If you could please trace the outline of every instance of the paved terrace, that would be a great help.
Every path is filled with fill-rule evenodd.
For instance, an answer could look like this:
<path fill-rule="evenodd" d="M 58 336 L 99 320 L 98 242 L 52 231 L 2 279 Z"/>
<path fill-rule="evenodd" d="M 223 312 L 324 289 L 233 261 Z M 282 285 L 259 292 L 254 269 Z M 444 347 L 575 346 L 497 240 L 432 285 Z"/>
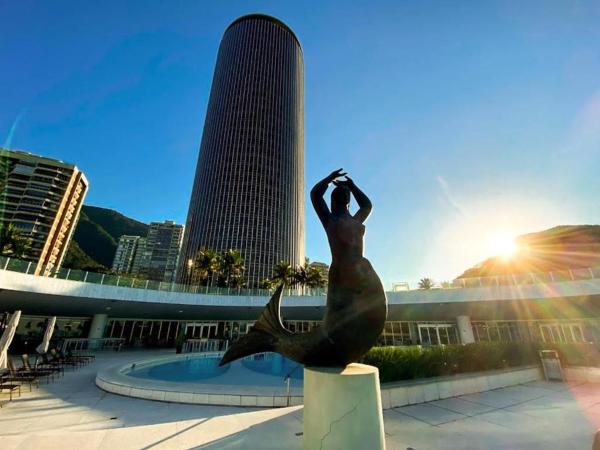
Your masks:
<path fill-rule="evenodd" d="M 99 354 L 96 362 L 76 371 L 66 373 L 65 377 L 21 397 L 0 410 L 0 445 L 3 450 L 52 448 L 113 449 L 302 449 L 302 407 L 272 409 L 221 407 L 164 403 L 122 397 L 101 391 L 94 384 L 95 373 L 100 368 L 166 352 L 139 351 L 135 352 Z M 391 450 L 464 449 L 514 449 L 541 450 L 590 449 L 595 431 L 600 425 L 600 385 L 535 382 L 492 391 L 384 411 L 387 447 Z"/>
<path fill-rule="evenodd" d="M 267 296 L 222 295 L 186 293 L 116 286 L 36 276 L 7 270 L 0 270 L 0 310 L 22 309 L 24 314 L 71 316 L 93 315 L 103 313 L 112 317 L 159 318 L 167 320 L 198 318 L 220 320 L 255 320 L 268 300 Z M 539 318 L 576 318 L 600 316 L 600 277 L 580 280 L 551 282 L 534 284 L 486 286 L 467 288 L 422 290 L 399 292 L 388 292 L 389 320 L 445 320 L 465 314 L 475 317 L 494 318 L 498 320 L 516 318 L 526 318 L 527 314 Z M 312 296 L 286 296 L 283 302 L 283 315 L 287 318 L 310 320 L 320 320 L 324 314 L 325 295 Z"/>

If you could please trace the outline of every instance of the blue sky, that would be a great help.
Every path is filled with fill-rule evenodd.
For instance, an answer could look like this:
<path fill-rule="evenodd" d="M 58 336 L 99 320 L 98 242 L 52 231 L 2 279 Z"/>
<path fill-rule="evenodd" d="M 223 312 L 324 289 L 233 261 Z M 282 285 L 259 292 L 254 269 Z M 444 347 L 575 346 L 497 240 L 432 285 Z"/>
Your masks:
<path fill-rule="evenodd" d="M 224 29 L 236 16 L 259 11 L 279 17 L 295 31 L 303 46 L 305 62 L 305 118 L 306 190 L 331 170 L 343 166 L 372 199 L 376 208 L 367 224 L 366 253 L 388 286 L 394 281 L 414 282 L 424 275 L 439 281 L 451 279 L 492 252 L 494 240 L 561 224 L 599 223 L 600 199 L 600 3 L 580 1 L 481 2 L 423 1 L 322 2 L 242 1 L 165 1 L 41 2 L 0 0 L 2 27 L 0 38 L 0 143 L 75 163 L 85 172 L 91 184 L 86 203 L 111 208 L 143 221 L 171 219 L 185 222 L 199 144 L 217 50 Z M 314 213 L 306 203 L 307 255 L 316 260 L 330 260 L 325 236 Z"/>

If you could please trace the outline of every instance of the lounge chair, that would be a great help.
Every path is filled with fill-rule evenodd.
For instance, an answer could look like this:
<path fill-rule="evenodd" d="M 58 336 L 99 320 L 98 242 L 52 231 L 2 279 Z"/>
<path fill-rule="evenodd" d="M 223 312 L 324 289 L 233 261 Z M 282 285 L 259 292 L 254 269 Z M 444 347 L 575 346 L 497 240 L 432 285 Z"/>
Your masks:
<path fill-rule="evenodd" d="M 85 359 L 91 362 L 91 361 L 95 360 L 95 355 L 87 353 L 81 353 L 79 352 L 75 353 L 71 350 L 67 348 L 66 352 L 61 351 L 61 353 L 68 355 L 66 356 L 71 356 Z"/>
<path fill-rule="evenodd" d="M 32 390 L 32 386 L 35 385 L 38 387 L 40 386 L 36 377 L 24 374 L 14 374 L 9 370 L 5 370 L 0 373 L 0 383 L 13 383 L 28 384 L 30 393 Z"/>
<path fill-rule="evenodd" d="M 65 351 L 59 350 L 59 354 L 64 356 L 69 357 L 75 358 L 82 361 L 85 364 L 89 363 L 95 360 L 95 355 L 91 354 L 84 354 L 74 353 L 70 350 Z"/>
<path fill-rule="evenodd" d="M 64 369 L 55 365 L 51 365 L 47 366 L 43 363 L 39 363 L 37 360 L 33 368 L 31 365 L 28 354 L 22 354 L 21 357 L 24 369 L 30 372 L 37 371 L 42 371 L 46 372 L 50 371 L 50 372 L 64 375 Z"/>
<path fill-rule="evenodd" d="M 64 364 L 79 367 L 86 363 L 87 361 L 81 358 L 76 357 L 72 356 L 68 356 L 60 352 L 53 348 L 49 350 L 49 355 L 54 359 L 52 360 L 58 361 Z"/>
<path fill-rule="evenodd" d="M 74 367 L 78 367 L 79 363 L 75 361 L 60 357 L 58 354 L 46 353 L 42 354 L 39 354 L 45 364 L 56 365 L 63 368 L 67 366 Z"/>
<path fill-rule="evenodd" d="M 21 385 L 19 384 L 13 384 L 5 383 L 0 381 L 0 392 L 5 391 L 9 391 L 9 400 L 12 401 L 13 396 L 13 392 L 17 392 L 20 397 L 21 393 Z"/>
<path fill-rule="evenodd" d="M 30 370 L 25 367 L 17 368 L 14 362 L 11 358 L 8 358 L 8 366 L 10 373 L 14 376 L 25 376 L 39 378 L 46 378 L 47 382 L 49 382 L 51 377 L 53 380 L 55 372 L 48 370 L 34 370 L 32 369 Z"/>
<path fill-rule="evenodd" d="M 34 366 L 35 368 L 39 368 L 39 367 L 52 370 L 57 370 L 64 376 L 64 365 L 58 361 L 54 360 L 50 360 L 47 354 L 37 354 L 36 357 L 36 362 Z M 40 361 L 41 358 L 41 363 Z"/>

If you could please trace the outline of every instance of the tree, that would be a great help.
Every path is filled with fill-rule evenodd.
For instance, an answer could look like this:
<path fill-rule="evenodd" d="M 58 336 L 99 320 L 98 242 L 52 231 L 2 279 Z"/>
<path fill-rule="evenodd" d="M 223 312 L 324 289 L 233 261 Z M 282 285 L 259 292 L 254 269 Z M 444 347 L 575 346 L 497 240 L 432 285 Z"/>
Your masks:
<path fill-rule="evenodd" d="M 228 249 L 220 255 L 219 262 L 218 279 L 217 284 L 221 287 L 239 288 L 244 286 L 245 283 L 243 277 L 245 271 L 244 260 L 239 249 Z"/>
<path fill-rule="evenodd" d="M 197 253 L 191 268 L 193 282 L 203 286 L 207 286 L 211 284 L 215 274 L 219 274 L 220 264 L 220 255 L 212 249 L 200 249 Z"/>
<path fill-rule="evenodd" d="M 423 289 L 427 290 L 432 288 L 434 286 L 434 282 L 432 279 L 428 278 L 421 278 L 418 284 L 419 289 Z"/>
<path fill-rule="evenodd" d="M 0 256 L 22 258 L 29 249 L 30 247 L 30 239 L 22 235 L 20 231 L 15 227 L 13 223 L 2 223 L 0 226 Z"/>
<path fill-rule="evenodd" d="M 296 268 L 293 275 L 294 284 L 301 286 L 302 288 L 306 287 L 313 288 L 322 288 L 328 283 L 320 266 L 314 265 L 310 262 L 309 258 L 305 258 L 304 264 Z"/>
<path fill-rule="evenodd" d="M 310 288 L 322 288 L 327 286 L 327 279 L 321 267 L 311 264 L 308 265 L 306 272 L 307 272 L 306 277 L 306 285 Z"/>
<path fill-rule="evenodd" d="M 270 290 L 274 287 L 274 285 L 273 281 L 269 278 L 264 278 L 266 279 L 261 280 L 258 285 L 259 289 Z"/>
<path fill-rule="evenodd" d="M 276 263 L 273 269 L 273 275 L 271 279 L 273 283 L 277 284 L 281 283 L 287 286 L 294 284 L 294 270 L 289 262 L 281 261 Z"/>
<path fill-rule="evenodd" d="M 292 284 L 297 285 L 303 287 L 306 285 L 308 276 L 309 259 L 305 258 L 304 264 L 296 267 L 293 272 L 292 280 Z"/>

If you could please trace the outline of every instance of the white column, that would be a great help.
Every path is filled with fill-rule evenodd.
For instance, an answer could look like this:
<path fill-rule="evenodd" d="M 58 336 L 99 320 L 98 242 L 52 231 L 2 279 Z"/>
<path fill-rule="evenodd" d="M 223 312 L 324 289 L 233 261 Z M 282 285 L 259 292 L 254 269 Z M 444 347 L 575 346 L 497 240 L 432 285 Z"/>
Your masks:
<path fill-rule="evenodd" d="M 88 336 L 89 339 L 98 339 L 104 337 L 104 333 L 108 319 L 108 314 L 95 314 L 93 317 Z"/>
<path fill-rule="evenodd" d="M 353 363 L 344 368 L 304 368 L 304 379 L 303 446 L 305 450 L 321 449 L 340 449 L 349 450 L 356 449 L 385 450 L 385 440 L 380 389 L 377 367 Z"/>
<path fill-rule="evenodd" d="M 456 318 L 458 331 L 459 332 L 460 342 L 463 344 L 474 343 L 475 340 L 470 320 L 470 316 L 462 315 Z"/>

